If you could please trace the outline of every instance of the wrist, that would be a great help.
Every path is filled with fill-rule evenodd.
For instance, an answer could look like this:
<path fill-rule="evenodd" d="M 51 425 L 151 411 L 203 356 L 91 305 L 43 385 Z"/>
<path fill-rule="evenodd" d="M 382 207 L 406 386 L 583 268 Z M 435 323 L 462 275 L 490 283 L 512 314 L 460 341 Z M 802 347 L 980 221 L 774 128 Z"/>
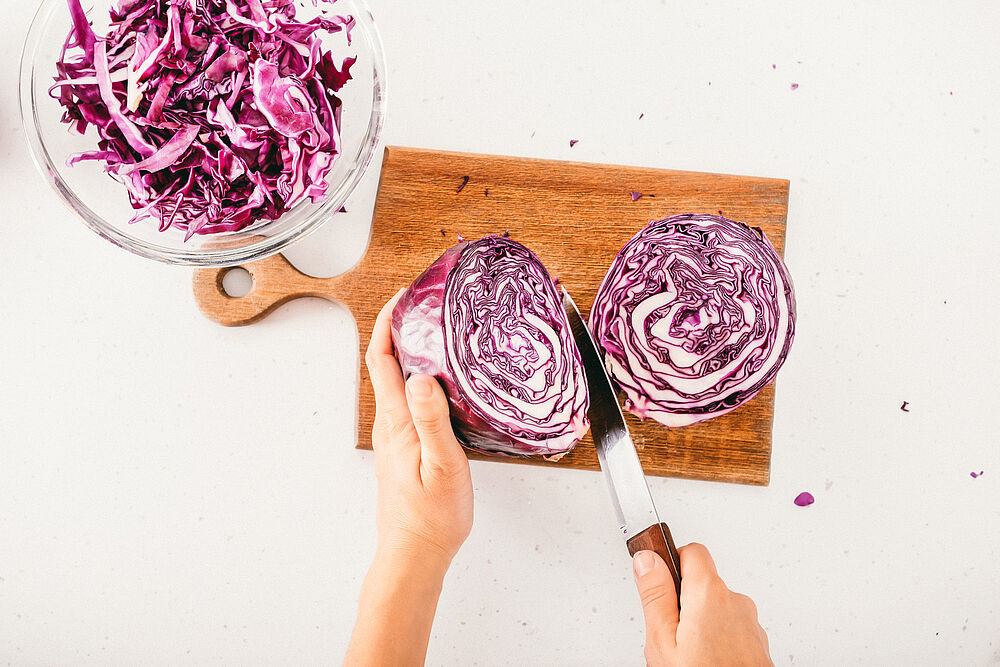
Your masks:
<path fill-rule="evenodd" d="M 358 619 L 347 664 L 423 664 L 426 648 L 443 583 L 450 561 L 439 552 L 413 549 L 408 545 L 387 543 L 380 538 L 376 554 L 360 591 Z"/>
<path fill-rule="evenodd" d="M 385 576 L 397 575 L 412 582 L 423 582 L 440 586 L 450 566 L 452 556 L 435 547 L 416 543 L 380 541 L 373 564 L 373 570 L 377 570 Z"/>

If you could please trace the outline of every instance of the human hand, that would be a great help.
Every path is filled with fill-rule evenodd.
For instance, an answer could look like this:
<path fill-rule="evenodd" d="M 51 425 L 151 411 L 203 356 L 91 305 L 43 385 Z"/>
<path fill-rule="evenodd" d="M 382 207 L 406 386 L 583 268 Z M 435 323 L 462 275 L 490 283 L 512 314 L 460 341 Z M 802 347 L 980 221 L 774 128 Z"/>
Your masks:
<path fill-rule="evenodd" d="M 344 663 L 351 667 L 383 665 L 423 665 L 442 583 L 449 564 L 471 530 L 473 515 L 473 492 L 468 461 L 452 430 L 446 396 L 435 378 L 415 375 L 405 383 L 392 346 L 390 326 L 391 314 L 402 291 L 384 306 L 376 322 L 365 358 L 377 401 L 372 439 L 378 483 L 377 512 L 378 546 L 376 556 L 361 588 L 357 621 Z"/>
<path fill-rule="evenodd" d="M 661 557 L 650 551 L 638 551 L 633 558 L 634 573 L 646 622 L 645 656 L 649 667 L 683 665 L 773 665 L 770 659 L 767 635 L 758 622 L 756 606 L 749 597 L 731 591 L 719 576 L 712 557 L 702 544 L 693 543 L 679 549 L 681 573 L 680 610 L 678 605 L 674 582 L 668 569 Z"/>
<path fill-rule="evenodd" d="M 439 382 L 430 376 L 414 375 L 405 382 L 393 351 L 390 327 L 391 315 L 402 290 L 383 307 L 378 316 L 366 355 L 366 362 L 375 392 L 376 408 L 372 439 L 378 483 L 377 522 L 379 552 L 409 559 L 439 558 L 446 568 L 471 531 L 473 519 L 473 491 L 468 460 L 452 429 L 447 399 Z"/>

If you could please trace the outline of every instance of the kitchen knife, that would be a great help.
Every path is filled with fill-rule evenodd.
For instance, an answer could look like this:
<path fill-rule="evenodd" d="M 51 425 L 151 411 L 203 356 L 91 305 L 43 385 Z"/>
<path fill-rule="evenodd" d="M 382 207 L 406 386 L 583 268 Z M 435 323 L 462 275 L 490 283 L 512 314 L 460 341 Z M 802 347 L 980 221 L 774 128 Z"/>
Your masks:
<path fill-rule="evenodd" d="M 613 504 L 631 556 L 641 550 L 652 550 L 662 557 L 671 573 L 679 599 L 680 593 L 680 562 L 668 525 L 660 521 L 646 482 L 644 473 L 617 399 L 617 394 L 605 369 L 603 359 L 574 301 L 563 287 L 562 300 L 585 370 L 590 397 L 589 420 L 598 458 L 610 491 Z"/>

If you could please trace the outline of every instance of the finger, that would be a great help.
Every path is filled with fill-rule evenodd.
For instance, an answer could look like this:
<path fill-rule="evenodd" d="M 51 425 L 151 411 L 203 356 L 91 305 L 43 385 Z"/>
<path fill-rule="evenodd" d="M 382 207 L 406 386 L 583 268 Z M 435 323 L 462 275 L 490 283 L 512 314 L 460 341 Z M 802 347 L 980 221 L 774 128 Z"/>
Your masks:
<path fill-rule="evenodd" d="M 381 393 L 387 399 L 396 389 L 402 398 L 402 374 L 394 354 L 391 331 L 391 323 L 392 313 L 404 290 L 399 290 L 383 307 L 377 316 L 368 347 L 366 351 L 365 360 L 376 396 L 378 406 Z"/>
<path fill-rule="evenodd" d="M 768 654 L 770 653 L 769 648 L 769 639 L 766 631 L 762 627 L 758 626 L 759 628 L 759 635 L 764 652 Z"/>
<path fill-rule="evenodd" d="M 689 581 L 693 583 L 705 583 L 712 579 L 717 579 L 719 576 L 713 559 L 708 550 L 704 545 L 697 543 L 691 543 L 678 549 L 680 560 L 681 575 L 682 581 Z"/>
<path fill-rule="evenodd" d="M 405 441 L 404 432 L 408 427 L 410 418 L 406 403 L 402 372 L 393 353 L 390 324 L 393 309 L 404 290 L 400 290 L 381 310 L 376 320 L 366 355 L 366 363 L 374 391 L 376 404 L 376 422 L 380 428 L 385 429 L 386 437 L 380 442 L 373 441 L 373 446 L 378 450 L 380 444 L 391 445 Z"/>
<path fill-rule="evenodd" d="M 647 641 L 654 637 L 659 646 L 676 647 L 676 633 L 679 622 L 679 610 L 674 581 L 670 571 L 661 557 L 653 551 L 644 550 L 636 553 L 633 558 L 633 568 L 636 585 L 639 593 L 646 624 Z"/>
<path fill-rule="evenodd" d="M 404 383 L 400 367 L 394 357 L 385 355 L 379 355 L 369 361 L 369 371 L 374 392 L 376 405 L 376 419 L 389 433 L 397 436 L 401 435 L 410 419 L 405 396 Z"/>
<path fill-rule="evenodd" d="M 404 292 L 405 288 L 398 290 L 382 308 L 377 316 L 367 351 L 370 354 L 393 354 L 393 350 L 391 334 L 391 322 L 393 310 Z"/>
<path fill-rule="evenodd" d="M 442 388 L 435 378 L 425 375 L 414 375 L 406 383 L 407 402 L 413 423 L 421 443 L 421 465 L 429 470 L 448 475 L 457 474 L 468 470 L 468 460 L 461 446 L 456 439 L 450 418 L 448 401 Z"/>
<path fill-rule="evenodd" d="M 752 619 L 756 624 L 758 621 L 758 610 L 756 605 L 752 599 L 744 594 L 734 593 L 732 595 L 743 610 L 748 618 Z"/>

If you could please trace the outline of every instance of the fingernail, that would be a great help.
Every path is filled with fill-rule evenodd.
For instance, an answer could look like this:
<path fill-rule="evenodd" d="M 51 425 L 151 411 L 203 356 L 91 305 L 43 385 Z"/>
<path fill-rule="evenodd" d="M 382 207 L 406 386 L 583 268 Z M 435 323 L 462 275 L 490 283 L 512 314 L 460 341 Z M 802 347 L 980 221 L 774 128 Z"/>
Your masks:
<path fill-rule="evenodd" d="M 633 560 L 634 570 L 636 575 L 641 577 L 651 572 L 655 565 L 655 558 L 652 552 L 643 550 L 636 553 Z"/>
<path fill-rule="evenodd" d="M 419 399 L 425 399 L 429 397 L 432 391 L 431 382 L 431 378 L 424 376 L 413 376 L 407 383 L 406 387 L 409 394 L 412 398 Z"/>

